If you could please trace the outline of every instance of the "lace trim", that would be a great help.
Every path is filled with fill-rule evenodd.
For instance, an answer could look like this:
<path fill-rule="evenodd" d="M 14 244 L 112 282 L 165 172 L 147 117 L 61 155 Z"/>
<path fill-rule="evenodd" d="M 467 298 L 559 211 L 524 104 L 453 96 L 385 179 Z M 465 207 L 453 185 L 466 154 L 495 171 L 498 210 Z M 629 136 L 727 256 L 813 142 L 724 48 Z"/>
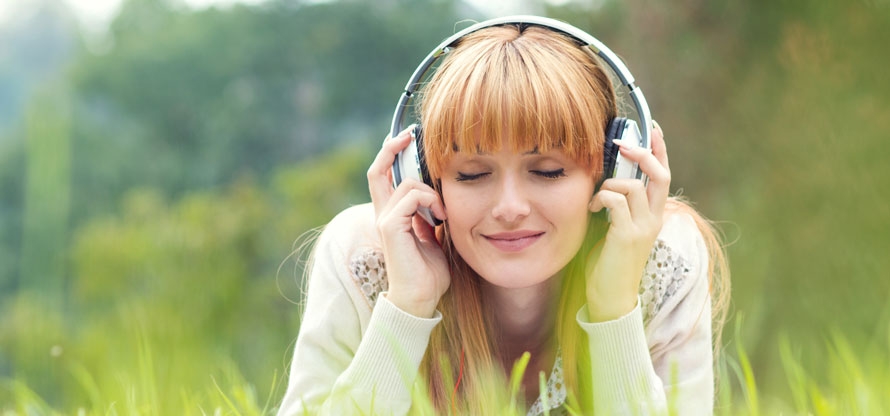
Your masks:
<path fill-rule="evenodd" d="M 369 302 L 369 306 L 373 308 L 380 293 L 388 290 L 388 284 L 383 253 L 378 250 L 368 250 L 353 257 L 350 262 L 350 269 L 353 280 L 361 290 Z"/>
<path fill-rule="evenodd" d="M 661 309 L 668 299 L 676 294 L 691 271 L 687 261 L 663 241 L 658 239 L 651 252 L 643 273 L 639 291 L 641 298 L 641 306 L 645 323 L 649 322 Z"/>
<path fill-rule="evenodd" d="M 567 394 L 565 388 L 563 375 L 561 351 L 557 351 L 557 355 L 546 386 L 546 392 L 540 392 L 539 396 L 529 409 L 526 416 L 535 416 L 544 413 L 544 408 L 542 398 L 546 393 L 548 406 L 552 410 L 560 407 L 565 403 Z"/>

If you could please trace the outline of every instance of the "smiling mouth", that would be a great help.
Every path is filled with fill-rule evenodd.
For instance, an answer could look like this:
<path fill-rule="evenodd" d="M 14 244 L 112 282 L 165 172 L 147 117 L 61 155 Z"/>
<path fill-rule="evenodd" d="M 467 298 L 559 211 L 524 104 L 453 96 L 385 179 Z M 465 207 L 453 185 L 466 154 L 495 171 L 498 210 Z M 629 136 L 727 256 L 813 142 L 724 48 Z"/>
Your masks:
<path fill-rule="evenodd" d="M 511 253 L 521 251 L 532 245 L 542 237 L 544 232 L 522 232 L 518 233 L 502 233 L 491 235 L 483 235 L 484 238 L 496 248 L 502 251 Z"/>

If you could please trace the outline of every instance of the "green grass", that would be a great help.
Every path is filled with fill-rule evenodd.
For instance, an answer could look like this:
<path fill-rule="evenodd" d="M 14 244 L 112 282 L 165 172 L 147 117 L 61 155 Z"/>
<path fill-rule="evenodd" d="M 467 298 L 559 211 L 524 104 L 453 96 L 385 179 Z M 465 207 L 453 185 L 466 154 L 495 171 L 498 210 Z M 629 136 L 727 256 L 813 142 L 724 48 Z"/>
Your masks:
<path fill-rule="evenodd" d="M 882 340 L 876 340 L 858 348 L 853 346 L 843 334 L 835 331 L 828 336 L 824 346 L 809 346 L 823 352 L 820 359 L 805 363 L 802 357 L 802 346 L 796 345 L 786 336 L 781 336 L 778 347 L 780 354 L 787 392 L 773 392 L 759 390 L 757 379 L 742 343 L 735 341 L 736 355 L 722 359 L 718 392 L 718 407 L 714 413 L 720 415 L 746 415 L 773 414 L 827 416 L 832 415 L 879 415 L 890 414 L 890 336 Z"/>
<path fill-rule="evenodd" d="M 716 415 L 751 415 L 768 414 L 805 415 L 867 415 L 890 414 L 890 335 L 858 349 L 840 332 L 829 335 L 824 345 L 816 346 L 826 352 L 818 363 L 802 361 L 801 346 L 784 336 L 776 347 L 781 354 L 787 391 L 764 391 L 758 388 L 757 377 L 742 343 L 736 338 L 734 351 L 725 353 L 719 363 Z M 73 363 L 62 376 L 85 393 L 83 401 L 66 407 L 55 407 L 21 380 L 13 379 L 0 380 L 0 415 L 165 415 L 173 413 L 184 415 L 273 415 L 276 409 L 285 377 L 272 371 L 272 391 L 259 394 L 252 383 L 244 378 L 234 365 L 225 365 L 220 377 L 208 375 L 204 386 L 182 389 L 178 397 L 160 397 L 160 392 L 165 390 L 157 376 L 160 345 L 150 345 L 144 336 L 135 348 L 139 363 L 137 372 L 129 381 L 121 377 L 122 388 L 111 394 L 100 390 L 98 379 L 110 375 L 96 373 Z M 498 414 L 525 415 L 525 410 L 519 396 L 519 381 L 527 363 L 526 357 L 517 361 L 511 378 L 500 394 L 491 394 L 491 403 L 486 403 L 486 411 Z M 435 414 L 431 401 L 415 388 L 415 408 L 418 414 Z"/>

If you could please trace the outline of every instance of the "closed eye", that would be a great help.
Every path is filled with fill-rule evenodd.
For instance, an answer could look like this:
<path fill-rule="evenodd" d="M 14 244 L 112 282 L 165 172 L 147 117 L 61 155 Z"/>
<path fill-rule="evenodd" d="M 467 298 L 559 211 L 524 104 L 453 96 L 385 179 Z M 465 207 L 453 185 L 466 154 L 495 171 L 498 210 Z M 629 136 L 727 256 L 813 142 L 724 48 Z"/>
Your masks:
<path fill-rule="evenodd" d="M 456 181 L 460 182 L 471 181 L 483 178 L 489 174 L 489 172 L 485 172 L 474 174 L 469 174 L 458 172 L 457 176 Z"/>
<path fill-rule="evenodd" d="M 566 176 L 564 168 L 560 168 L 560 169 L 544 171 L 536 170 L 530 171 L 534 174 L 546 178 L 550 179 L 554 179 Z"/>

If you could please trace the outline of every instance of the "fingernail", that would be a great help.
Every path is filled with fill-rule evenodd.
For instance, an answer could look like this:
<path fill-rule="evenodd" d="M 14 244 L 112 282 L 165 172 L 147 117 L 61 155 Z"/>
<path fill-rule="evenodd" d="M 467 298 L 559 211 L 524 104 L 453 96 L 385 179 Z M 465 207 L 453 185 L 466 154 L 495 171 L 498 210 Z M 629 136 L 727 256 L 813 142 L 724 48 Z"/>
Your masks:
<path fill-rule="evenodd" d="M 653 119 L 652 122 L 653 128 L 655 129 L 662 130 L 660 126 L 657 121 Z"/>
<path fill-rule="evenodd" d="M 632 149 L 638 146 L 637 143 L 632 142 L 634 141 L 629 141 L 625 139 L 615 139 L 614 138 L 613 143 L 618 145 L 623 148 L 630 149 Z"/>
<path fill-rule="evenodd" d="M 414 129 L 416 125 L 415 124 L 411 124 L 400 132 L 396 137 L 403 138 L 409 136 L 414 137 Z"/>

